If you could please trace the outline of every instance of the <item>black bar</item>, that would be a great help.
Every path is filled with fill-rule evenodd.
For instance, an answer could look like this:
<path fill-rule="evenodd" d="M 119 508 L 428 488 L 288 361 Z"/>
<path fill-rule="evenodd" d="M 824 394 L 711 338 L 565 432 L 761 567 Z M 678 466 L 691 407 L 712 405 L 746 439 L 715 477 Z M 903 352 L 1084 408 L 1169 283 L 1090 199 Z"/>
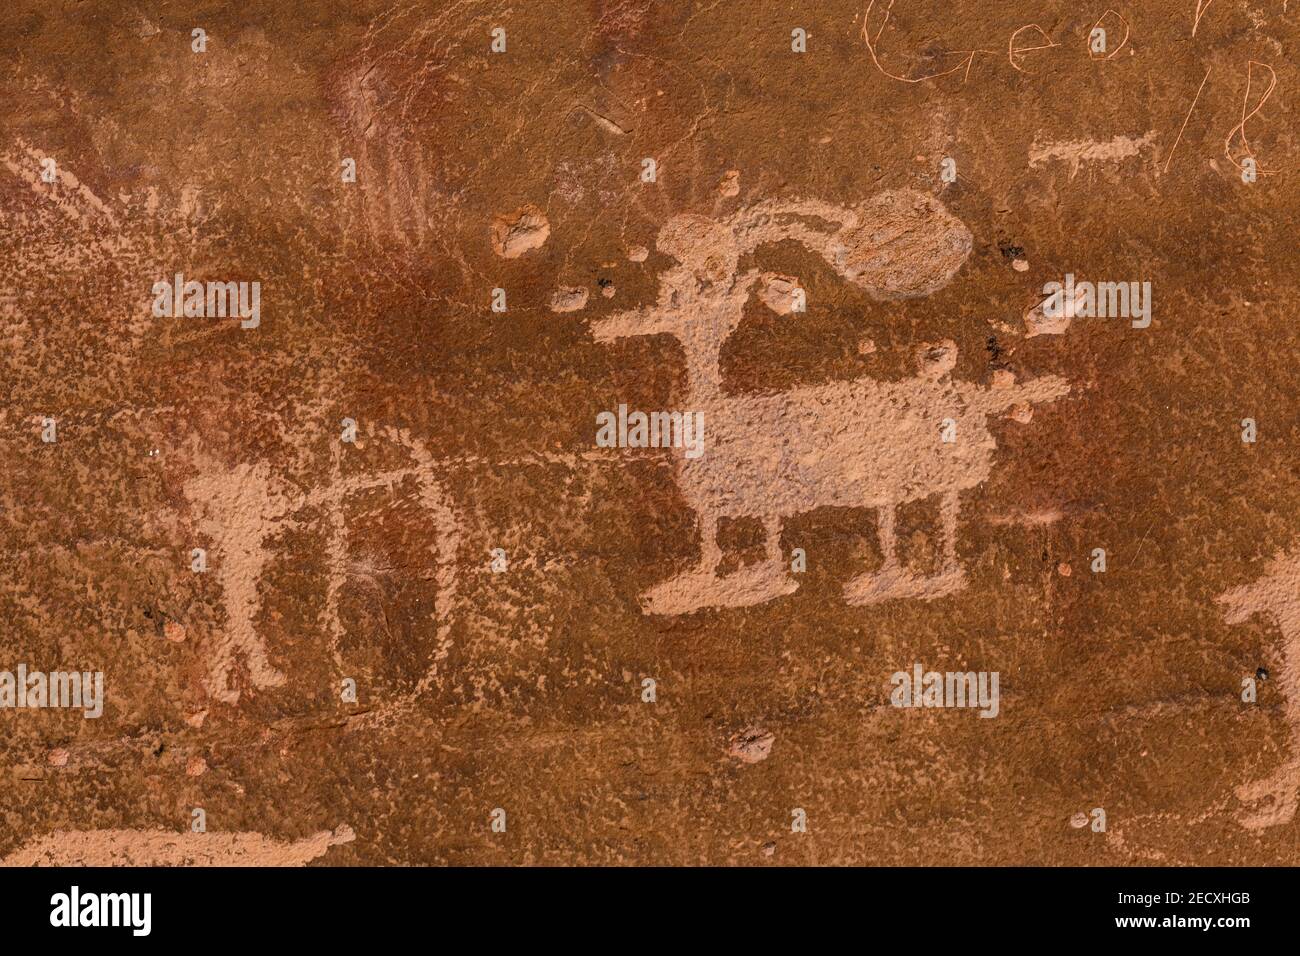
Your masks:
<path fill-rule="evenodd" d="M 376 939 L 437 931 L 443 947 L 457 939 L 533 943 L 553 938 L 601 940 L 633 946 L 683 942 L 688 929 L 697 939 L 738 942 L 777 933 L 848 933 L 859 941 L 968 947 L 1018 941 L 1030 945 L 1103 938 L 1148 943 L 1202 939 L 1217 946 L 1295 937 L 1296 871 L 1282 868 L 1127 868 L 619 869 L 353 869 L 311 867 L 300 869 L 41 869 L 0 871 L 0 912 L 7 940 L 91 938 L 207 945 L 228 942 L 291 941 L 295 946 L 373 944 Z M 136 936 L 131 924 L 143 928 L 143 911 L 123 909 L 119 927 L 51 926 L 56 894 L 70 895 L 76 885 L 83 915 L 100 906 L 98 894 L 149 893 L 149 935 Z"/>

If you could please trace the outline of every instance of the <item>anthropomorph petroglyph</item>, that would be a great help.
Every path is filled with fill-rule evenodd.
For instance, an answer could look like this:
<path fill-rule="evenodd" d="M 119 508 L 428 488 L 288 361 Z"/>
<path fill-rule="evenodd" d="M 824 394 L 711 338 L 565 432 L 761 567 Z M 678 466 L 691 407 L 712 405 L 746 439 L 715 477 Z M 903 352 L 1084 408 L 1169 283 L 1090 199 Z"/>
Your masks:
<path fill-rule="evenodd" d="M 720 221 L 682 214 L 668 221 L 657 236 L 657 247 L 677 262 L 660 276 L 659 300 L 652 306 L 619 313 L 592 325 L 597 342 L 664 333 L 677 338 L 685 352 L 688 393 L 679 404 L 703 412 L 709 430 L 706 454 L 677 460 L 681 492 L 699 516 L 702 543 L 699 564 L 642 594 L 642 606 L 648 613 L 679 614 L 705 607 L 754 605 L 791 592 L 798 586 L 784 565 L 779 542 L 783 518 L 823 506 L 876 508 L 884 566 L 847 582 L 843 596 L 851 604 L 868 604 L 898 598 L 932 599 L 960 590 L 966 582 L 955 553 L 960 491 L 978 486 L 990 473 L 995 444 L 985 422 L 988 416 L 1011 407 L 1049 401 L 1068 393 L 1068 383 L 1054 375 L 990 390 L 951 378 L 957 347 L 948 341 L 918 351 L 918 375 L 900 382 L 882 382 L 864 378 L 801 388 L 777 394 L 729 394 L 722 389 L 719 360 L 724 343 L 741 322 L 743 309 L 762 274 L 738 269 L 741 257 L 764 244 L 794 239 L 824 258 L 836 272 L 880 300 L 929 295 L 947 284 L 971 252 L 972 234 L 936 200 L 913 190 L 888 191 L 850 208 L 809 200 L 761 202 Z M 900 504 L 939 495 L 943 535 L 943 567 L 931 576 L 919 577 L 901 565 L 895 552 L 894 509 Z M 766 534 L 766 561 L 721 577 L 715 572 L 722 556 L 715 538 L 720 518 L 760 517 Z M 943 441 L 945 427 L 956 440 Z"/>
<path fill-rule="evenodd" d="M 339 646 L 342 626 L 339 619 L 339 598 L 347 579 L 346 536 L 342 507 L 347 499 L 370 488 L 395 488 L 409 478 L 418 482 L 417 503 L 433 517 L 436 534 L 428 549 L 438 591 L 433 613 L 437 644 L 431 655 L 433 663 L 415 692 L 423 691 L 446 652 L 457 586 L 455 559 L 461 536 L 459 520 L 435 472 L 437 464 L 427 450 L 404 430 L 388 429 L 385 436 L 406 450 L 414 464 L 390 471 L 345 478 L 339 472 L 337 458 L 328 484 L 302 495 L 273 477 L 266 462 L 226 469 L 208 466 L 184 485 L 187 498 L 198 508 L 197 528 L 213 548 L 214 570 L 220 582 L 226 619 L 223 630 L 209 641 L 207 691 L 216 700 L 230 704 L 239 703 L 241 688 L 240 662 L 253 689 L 282 687 L 286 676 L 272 665 L 255 623 L 262 575 L 270 558 L 267 540 L 295 523 L 294 514 L 312 505 L 329 511 L 328 579 L 323 610 L 327 646 L 337 665 L 342 668 Z"/>
<path fill-rule="evenodd" d="M 1282 660 L 1277 677 L 1285 701 L 1284 712 L 1287 723 L 1290 751 L 1283 763 L 1269 776 L 1237 787 L 1237 797 L 1249 805 L 1239 818 L 1243 826 L 1255 829 L 1287 823 L 1294 818 L 1300 798 L 1300 549 L 1276 556 L 1269 564 L 1263 576 L 1251 584 L 1236 587 L 1219 596 L 1218 601 L 1226 606 L 1225 619 L 1229 624 L 1241 623 L 1257 613 L 1272 619 L 1280 629 Z"/>

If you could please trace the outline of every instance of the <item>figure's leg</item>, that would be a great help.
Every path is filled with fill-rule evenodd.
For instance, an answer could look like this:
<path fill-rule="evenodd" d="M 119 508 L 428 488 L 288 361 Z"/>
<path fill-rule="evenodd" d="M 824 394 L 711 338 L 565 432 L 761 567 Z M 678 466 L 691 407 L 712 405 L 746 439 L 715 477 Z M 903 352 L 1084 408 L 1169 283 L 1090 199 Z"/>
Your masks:
<path fill-rule="evenodd" d="M 695 568 L 661 582 L 648 590 L 641 596 L 642 607 L 647 613 L 668 615 L 686 613 L 705 607 L 737 607 L 754 605 L 793 592 L 799 585 L 786 571 L 780 549 L 780 516 L 764 516 L 766 561 L 720 576 L 716 572 L 722 556 L 716 537 L 718 518 L 717 514 L 700 514 L 701 557 Z"/>
<path fill-rule="evenodd" d="M 966 583 L 964 571 L 958 561 L 956 550 L 960 504 L 958 490 L 943 493 L 940 502 L 940 518 L 942 541 L 942 564 L 940 569 L 934 574 L 925 579 L 928 585 L 927 599 L 953 593 L 965 587 Z"/>
<path fill-rule="evenodd" d="M 769 562 L 774 565 L 783 566 L 783 556 L 780 545 L 781 521 L 779 516 L 765 516 L 763 521 L 766 538 L 766 555 Z"/>
<path fill-rule="evenodd" d="M 957 562 L 956 549 L 957 522 L 959 506 L 958 491 L 944 492 L 940 505 L 941 519 L 943 566 L 936 574 L 920 577 L 901 565 L 898 559 L 894 505 L 882 504 L 878 510 L 878 530 L 883 559 L 880 569 L 859 575 L 845 584 L 843 593 L 846 602 L 851 605 L 867 605 L 895 599 L 915 599 L 928 600 L 954 593 L 965 586 L 964 573 Z"/>
<path fill-rule="evenodd" d="M 715 513 L 701 512 L 699 516 L 699 524 L 701 540 L 700 549 L 701 556 L 697 566 L 698 572 L 711 574 L 715 572 L 722 559 L 722 552 L 717 542 L 718 517 Z"/>
<path fill-rule="evenodd" d="M 892 504 L 881 505 L 877 512 L 878 537 L 883 559 L 882 569 L 898 568 L 897 541 L 895 529 L 895 508 Z"/>
<path fill-rule="evenodd" d="M 876 603 L 896 597 L 906 596 L 905 589 L 909 576 L 907 571 L 900 566 L 897 554 L 897 541 L 895 527 L 895 506 L 891 503 L 884 503 L 877 508 L 877 520 L 878 540 L 882 555 L 882 563 L 878 569 L 860 574 L 846 582 L 843 589 L 844 600 L 851 605 L 863 605 Z"/>
<path fill-rule="evenodd" d="M 943 558 L 942 573 L 950 572 L 959 569 L 956 552 L 956 544 L 960 504 L 958 491 L 946 492 L 942 497 L 940 506 L 941 528 L 943 539 Z"/>

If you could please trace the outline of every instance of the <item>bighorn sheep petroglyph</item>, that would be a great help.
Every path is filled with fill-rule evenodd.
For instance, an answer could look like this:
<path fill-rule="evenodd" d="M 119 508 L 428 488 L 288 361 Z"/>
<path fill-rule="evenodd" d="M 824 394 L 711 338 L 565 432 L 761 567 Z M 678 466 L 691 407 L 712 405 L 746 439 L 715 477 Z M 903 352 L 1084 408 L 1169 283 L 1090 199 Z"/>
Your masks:
<path fill-rule="evenodd" d="M 731 394 L 722 388 L 719 359 L 724 343 L 740 324 L 745 304 L 762 276 L 757 270 L 738 271 L 742 256 L 765 244 L 794 239 L 822 257 L 837 273 L 882 300 L 927 295 L 945 286 L 970 254 L 971 233 L 935 199 L 917 191 L 886 191 L 850 208 L 809 200 L 759 202 L 721 221 L 687 214 L 669 219 L 657 236 L 656 247 L 677 262 L 661 275 L 658 302 L 592 323 L 598 341 L 668 333 L 679 341 L 685 353 L 688 388 L 682 407 L 703 411 L 708 430 L 707 452 L 695 459 L 676 459 L 681 493 L 698 514 L 703 544 L 697 566 L 651 588 L 640 598 L 645 612 L 672 615 L 707 607 L 755 605 L 797 589 L 779 550 L 782 518 L 823 506 L 877 508 L 884 566 L 848 581 L 843 594 L 850 604 L 868 604 L 898 598 L 934 599 L 961 589 L 966 583 L 955 553 L 960 493 L 988 478 L 995 443 L 985 423 L 988 416 L 1013 406 L 1050 401 L 1069 391 L 1066 381 L 1052 375 L 1007 388 L 988 388 L 951 379 L 957 348 L 950 342 L 921 349 L 916 377 L 892 383 L 861 378 L 767 394 Z M 899 504 L 940 495 L 944 566 L 934 575 L 920 577 L 901 565 L 895 550 L 894 510 Z M 720 518 L 760 517 L 766 534 L 766 561 L 723 576 L 715 573 L 722 556 L 715 538 Z"/>

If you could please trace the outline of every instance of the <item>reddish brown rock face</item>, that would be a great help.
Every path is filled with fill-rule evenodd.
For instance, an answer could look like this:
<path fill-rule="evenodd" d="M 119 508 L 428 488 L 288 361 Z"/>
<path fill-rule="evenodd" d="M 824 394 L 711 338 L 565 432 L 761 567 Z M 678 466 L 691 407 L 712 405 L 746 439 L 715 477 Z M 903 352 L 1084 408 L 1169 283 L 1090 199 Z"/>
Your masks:
<path fill-rule="evenodd" d="M 20 1 L 0 17 L 0 735 L 5 794 L 0 861 L 31 863 L 480 864 L 576 863 L 1296 864 L 1300 765 L 1300 414 L 1296 413 L 1295 124 L 1294 10 L 1163 3 L 1103 13 L 1045 0 L 1036 7 L 831 1 L 794 14 L 789 3 L 386 4 L 49 5 Z"/>

